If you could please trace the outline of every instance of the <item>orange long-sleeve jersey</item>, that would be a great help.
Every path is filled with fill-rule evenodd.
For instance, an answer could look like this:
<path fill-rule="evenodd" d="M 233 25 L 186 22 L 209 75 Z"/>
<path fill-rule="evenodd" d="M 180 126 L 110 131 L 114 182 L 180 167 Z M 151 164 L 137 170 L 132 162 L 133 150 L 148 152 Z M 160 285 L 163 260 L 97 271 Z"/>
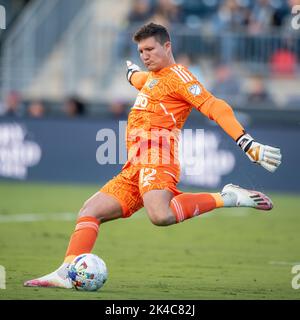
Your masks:
<path fill-rule="evenodd" d="M 232 108 L 224 101 L 215 97 L 209 92 L 204 87 L 187 68 L 178 64 L 174 64 L 155 72 L 137 72 L 132 75 L 131 82 L 134 87 L 139 90 L 136 100 L 129 114 L 127 129 L 127 148 L 131 148 L 132 144 L 136 143 L 136 136 L 144 135 L 145 138 L 149 139 L 151 131 L 164 129 L 175 132 L 182 128 L 193 107 L 195 108 L 210 119 L 215 121 L 225 132 L 235 140 L 239 138 L 244 133 L 244 129 L 235 117 Z"/>

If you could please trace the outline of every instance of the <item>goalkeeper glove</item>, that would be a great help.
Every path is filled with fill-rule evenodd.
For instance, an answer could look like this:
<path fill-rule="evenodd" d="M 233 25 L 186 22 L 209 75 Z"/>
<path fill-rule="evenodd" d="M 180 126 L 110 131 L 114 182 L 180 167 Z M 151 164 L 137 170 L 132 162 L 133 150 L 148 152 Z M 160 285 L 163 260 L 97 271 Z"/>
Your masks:
<path fill-rule="evenodd" d="M 127 67 L 127 80 L 128 80 L 130 84 L 132 84 L 131 82 L 131 78 L 133 74 L 133 73 L 141 71 L 139 65 L 138 67 L 135 63 L 134 65 L 131 61 L 126 61 Z"/>
<path fill-rule="evenodd" d="M 267 145 L 263 145 L 255 141 L 250 135 L 246 133 L 236 140 L 237 144 L 241 148 L 252 162 L 257 163 L 270 172 L 274 172 L 278 168 L 281 163 L 281 157 L 282 159 L 281 153 L 279 148 L 275 148 Z"/>

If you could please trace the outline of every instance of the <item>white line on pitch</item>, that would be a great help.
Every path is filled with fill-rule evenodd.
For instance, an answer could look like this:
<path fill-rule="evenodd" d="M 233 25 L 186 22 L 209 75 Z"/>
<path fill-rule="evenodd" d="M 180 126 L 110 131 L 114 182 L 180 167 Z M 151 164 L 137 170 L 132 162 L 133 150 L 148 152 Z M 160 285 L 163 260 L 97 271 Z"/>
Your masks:
<path fill-rule="evenodd" d="M 269 264 L 274 265 L 292 265 L 290 266 L 296 265 L 300 265 L 300 262 L 295 262 L 279 261 L 269 261 Z"/>
<path fill-rule="evenodd" d="M 75 221 L 78 215 L 77 213 L 65 212 L 60 213 L 32 213 L 10 214 L 0 214 L 0 223 L 21 223 L 27 222 L 50 221 Z M 226 214 L 222 213 L 223 216 L 234 217 L 243 217 L 252 214 L 248 208 L 238 208 L 238 210 L 231 210 L 225 213 Z M 131 218 L 137 219 L 144 218 L 148 215 L 142 214 L 133 214 Z M 209 213 L 198 216 L 202 219 L 213 217 Z"/>
<path fill-rule="evenodd" d="M 0 213 L 0 224 L 3 223 L 20 223 L 31 222 L 52 221 L 73 221 L 75 222 L 78 215 L 79 214 L 73 213 L 63 212 L 65 213 L 32 213 L 14 214 L 2 215 Z M 132 216 L 131 219 L 133 218 L 138 219 L 142 217 L 145 217 L 145 215 L 138 214 Z"/>
<path fill-rule="evenodd" d="M 6 215 L 0 215 L 0 223 L 22 222 L 28 222 L 47 221 L 51 221 L 49 220 L 58 221 L 75 221 L 77 215 L 78 214 L 65 212 L 66 213 L 49 213 L 45 214 L 37 213 L 39 214 L 30 213 Z"/>

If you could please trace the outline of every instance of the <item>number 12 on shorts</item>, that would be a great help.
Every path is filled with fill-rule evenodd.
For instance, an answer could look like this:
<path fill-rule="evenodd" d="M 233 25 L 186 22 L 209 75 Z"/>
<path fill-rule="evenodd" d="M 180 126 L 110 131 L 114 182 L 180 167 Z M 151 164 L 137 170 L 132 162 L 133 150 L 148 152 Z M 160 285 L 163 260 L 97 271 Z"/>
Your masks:
<path fill-rule="evenodd" d="M 155 180 L 155 177 L 154 177 L 157 172 L 157 170 L 153 168 L 142 168 L 140 171 L 140 184 L 144 187 L 151 185 L 151 181 Z"/>

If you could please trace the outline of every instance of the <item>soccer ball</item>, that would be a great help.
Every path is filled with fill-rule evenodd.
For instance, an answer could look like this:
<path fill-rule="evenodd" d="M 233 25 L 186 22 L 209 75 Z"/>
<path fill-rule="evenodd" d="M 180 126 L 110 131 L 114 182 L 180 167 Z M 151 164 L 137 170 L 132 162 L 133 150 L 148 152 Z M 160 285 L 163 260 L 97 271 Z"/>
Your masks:
<path fill-rule="evenodd" d="M 106 265 L 104 261 L 96 255 L 89 253 L 79 255 L 73 260 L 68 269 L 68 274 L 70 278 L 75 289 L 85 291 L 95 291 L 101 288 L 107 280 L 108 274 Z"/>

